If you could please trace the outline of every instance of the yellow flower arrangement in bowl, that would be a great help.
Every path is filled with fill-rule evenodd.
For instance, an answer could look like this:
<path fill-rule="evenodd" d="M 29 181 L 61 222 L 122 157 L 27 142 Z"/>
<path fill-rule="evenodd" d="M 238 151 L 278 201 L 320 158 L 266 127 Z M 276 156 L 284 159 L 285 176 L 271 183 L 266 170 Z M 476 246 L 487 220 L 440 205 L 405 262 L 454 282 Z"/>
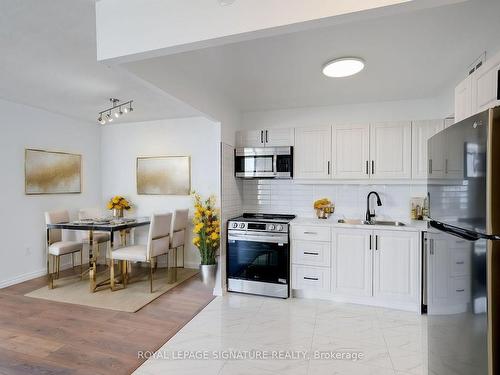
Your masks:
<path fill-rule="evenodd" d="M 216 265 L 216 254 L 220 244 L 220 227 L 219 212 L 215 205 L 215 197 L 211 196 L 204 201 L 199 194 L 193 192 L 194 202 L 193 232 L 194 234 L 193 243 L 199 250 L 201 258 L 201 265 Z"/>
<path fill-rule="evenodd" d="M 129 201 L 125 198 L 122 196 L 117 195 L 110 199 L 107 205 L 108 210 L 113 210 L 113 216 L 118 218 L 123 217 L 123 211 L 125 210 L 129 210 L 131 209 L 131 205 Z"/>
<path fill-rule="evenodd" d="M 335 205 L 327 198 L 321 198 L 323 199 L 316 200 L 314 203 L 314 209 L 316 210 L 316 214 L 319 219 L 326 219 L 331 216 L 330 215 L 334 213 L 335 207 Z"/>

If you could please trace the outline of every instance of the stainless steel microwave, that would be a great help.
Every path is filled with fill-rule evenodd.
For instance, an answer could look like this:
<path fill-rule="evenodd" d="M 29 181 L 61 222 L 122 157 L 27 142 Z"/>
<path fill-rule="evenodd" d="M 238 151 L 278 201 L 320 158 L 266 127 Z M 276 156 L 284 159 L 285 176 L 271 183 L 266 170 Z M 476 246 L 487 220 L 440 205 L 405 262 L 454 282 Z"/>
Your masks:
<path fill-rule="evenodd" d="M 263 148 L 235 148 L 235 176 L 239 178 L 266 178 L 289 179 L 293 178 L 293 147 L 267 147 Z"/>

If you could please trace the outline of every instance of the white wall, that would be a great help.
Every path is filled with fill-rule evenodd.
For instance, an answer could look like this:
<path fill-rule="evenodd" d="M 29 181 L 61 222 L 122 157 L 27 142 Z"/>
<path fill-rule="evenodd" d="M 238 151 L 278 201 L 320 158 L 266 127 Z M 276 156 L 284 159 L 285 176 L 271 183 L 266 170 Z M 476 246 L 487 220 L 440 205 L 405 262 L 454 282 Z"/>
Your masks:
<path fill-rule="evenodd" d="M 280 27 L 388 6 L 396 4 L 407 3 L 407 7 L 418 7 L 417 3 L 406 0 L 359 0 L 355 1 L 345 0 L 330 1 L 318 0 L 269 0 L 262 2 L 251 0 L 236 0 L 231 6 L 221 6 L 219 0 L 172 0 L 168 1 L 146 0 L 102 0 L 96 2 L 97 56 L 99 60 L 108 59 L 162 49 L 172 49 L 176 52 L 185 51 L 192 43 L 198 48 L 208 44 L 199 42 L 216 41 L 219 45 L 224 38 L 262 30 L 268 30 L 267 35 L 275 34 Z M 435 0 L 426 2 L 426 6 L 454 2 L 455 0 Z M 127 43 L 116 43 L 116 35 L 120 35 Z M 242 39 L 231 38 L 232 42 Z"/>
<path fill-rule="evenodd" d="M 159 196 L 137 195 L 136 182 L 136 157 L 141 156 L 154 156 L 185 155 L 191 156 L 191 187 L 202 195 L 219 194 L 220 168 L 220 128 L 218 124 L 201 117 L 165 120 L 137 123 L 105 125 L 102 129 L 101 149 L 102 191 L 102 205 L 113 195 L 122 195 L 130 199 L 134 209 L 130 214 L 136 216 L 148 216 L 154 212 L 162 212 L 171 211 L 177 208 L 192 208 L 192 198 L 188 196 Z M 189 245 L 186 249 L 186 266 L 195 267 L 199 265 L 198 249 L 191 245 L 192 234 L 190 229 L 189 234 Z M 144 229 L 137 232 L 139 241 L 144 240 Z"/>
<path fill-rule="evenodd" d="M 80 121 L 23 105 L 0 100 L 1 135 L 0 140 L 0 176 L 2 176 L 2 187 L 0 197 L 0 231 L 2 242 L 0 249 L 0 287 L 23 281 L 46 273 L 45 232 L 44 212 L 49 210 L 68 209 L 75 219 L 79 208 L 96 206 L 101 201 L 100 158 L 100 138 L 98 125 Z M 25 148 L 33 148 L 82 154 L 83 158 L 82 183 L 82 194 L 50 195 L 27 196 L 24 192 L 24 158 Z"/>
<path fill-rule="evenodd" d="M 373 122 L 408 120 L 421 120 L 447 117 L 450 113 L 450 99 L 441 97 L 427 99 L 400 101 L 366 103 L 337 106 L 311 107 L 297 108 L 256 112 L 246 112 L 242 114 L 241 129 L 259 129 L 273 127 L 298 127 L 336 124 L 346 124 L 360 122 L 368 123 Z"/>

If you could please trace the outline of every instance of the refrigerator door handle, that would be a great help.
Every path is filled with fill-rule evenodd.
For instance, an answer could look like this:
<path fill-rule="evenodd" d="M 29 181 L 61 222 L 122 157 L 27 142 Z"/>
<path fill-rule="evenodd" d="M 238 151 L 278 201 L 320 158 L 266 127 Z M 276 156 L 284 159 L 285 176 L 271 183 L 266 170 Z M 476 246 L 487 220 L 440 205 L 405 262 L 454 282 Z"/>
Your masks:
<path fill-rule="evenodd" d="M 432 227 L 441 231 L 469 241 L 476 241 L 482 238 L 489 238 L 489 236 L 485 236 L 478 233 L 467 231 L 467 230 L 454 227 L 435 221 L 431 220 L 429 224 Z"/>

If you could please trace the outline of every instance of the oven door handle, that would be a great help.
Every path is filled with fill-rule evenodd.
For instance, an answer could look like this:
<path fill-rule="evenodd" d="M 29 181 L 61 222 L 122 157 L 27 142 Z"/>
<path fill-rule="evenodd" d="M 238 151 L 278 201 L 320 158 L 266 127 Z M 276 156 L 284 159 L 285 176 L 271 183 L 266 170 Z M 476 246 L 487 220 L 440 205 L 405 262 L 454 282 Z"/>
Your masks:
<path fill-rule="evenodd" d="M 271 243 L 288 244 L 288 236 L 267 234 L 265 235 L 235 234 L 228 234 L 228 241 L 242 241 Z"/>

